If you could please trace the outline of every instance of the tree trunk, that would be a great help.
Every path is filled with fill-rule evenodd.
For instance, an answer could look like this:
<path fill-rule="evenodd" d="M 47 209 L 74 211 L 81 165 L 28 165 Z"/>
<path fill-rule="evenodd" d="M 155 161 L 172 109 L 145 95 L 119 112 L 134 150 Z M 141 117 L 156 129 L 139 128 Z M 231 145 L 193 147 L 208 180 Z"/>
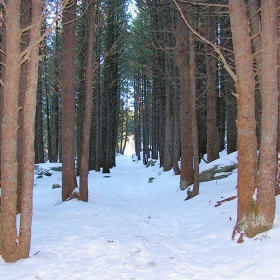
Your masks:
<path fill-rule="evenodd" d="M 248 20 L 246 14 L 245 0 L 229 0 L 229 11 L 231 22 L 232 35 L 236 67 L 237 79 L 235 85 L 237 93 L 237 102 L 238 110 L 237 121 L 238 143 L 238 195 L 237 218 L 237 222 L 236 226 L 238 230 L 244 230 L 249 237 L 255 235 L 254 222 L 256 213 L 254 211 L 255 207 L 251 207 L 255 204 L 254 195 L 256 187 L 257 161 L 257 145 L 256 132 L 255 109 L 255 85 L 253 67 L 253 59 L 251 51 L 251 40 L 248 31 Z"/>
<path fill-rule="evenodd" d="M 277 15 L 276 0 L 261 0 L 262 16 L 262 90 L 261 94 L 262 100 L 261 139 L 259 165 L 257 199 L 257 206 L 258 212 L 254 222 L 254 228 L 253 234 L 271 229 L 273 225 L 275 213 L 275 197 L 276 175 L 276 153 L 277 135 L 278 113 L 278 99 L 279 95 L 278 88 L 278 81 L 277 76 L 278 72 L 277 55 L 277 36 L 276 21 Z"/>
<path fill-rule="evenodd" d="M 278 132 L 277 151 L 277 176 L 276 189 L 275 191 L 276 195 L 280 194 L 280 98 L 278 98 Z M 280 18 L 279 14 L 280 4 L 280 0 L 277 0 L 277 9 L 278 13 L 277 22 L 277 27 L 279 27 L 280 25 Z M 278 67 L 280 64 L 280 47 L 278 44 L 277 57 Z M 280 71 L 278 71 L 278 90 L 280 90 Z M 278 40 L 280 37 L 280 28 L 277 28 L 277 34 Z"/>
<path fill-rule="evenodd" d="M 94 37 L 94 33 L 95 7 L 93 2 L 91 2 L 88 8 L 88 33 L 87 56 L 85 86 L 85 108 L 83 121 L 82 140 L 81 158 L 80 175 L 79 199 L 88 202 L 88 183 L 89 161 L 89 152 L 90 136 L 90 132 L 92 117 L 93 93 L 93 57 Z"/>
<path fill-rule="evenodd" d="M 97 66 L 95 74 L 95 109 L 95 136 L 96 134 L 95 143 L 94 168 L 95 172 L 100 172 L 101 162 L 101 134 L 102 136 L 101 127 L 102 120 L 101 107 L 101 98 L 100 94 L 101 88 L 100 69 L 101 55 L 101 45 L 100 40 L 97 40 L 96 45 L 96 64 Z M 97 37 L 100 38 L 101 36 L 101 29 L 99 25 L 99 22 L 101 22 L 101 14 L 99 6 L 97 9 L 97 20 L 96 18 L 98 30 Z"/>
<path fill-rule="evenodd" d="M 19 127 L 18 132 L 18 146 L 17 150 L 18 172 L 18 194 L 17 198 L 18 208 L 18 212 L 20 212 L 21 197 L 20 192 L 21 194 L 21 189 L 23 182 L 23 167 L 24 165 L 22 144 L 24 140 L 23 129 L 23 120 L 24 122 L 23 110 L 19 111 L 18 123 Z M 18 104 L 19 108 L 23 108 L 25 95 L 26 94 L 27 86 L 28 64 L 25 60 L 21 65 L 20 81 L 19 88 L 19 95 Z M 22 29 L 28 27 L 31 21 L 31 1 L 25 0 L 21 0 L 21 15 L 20 20 Z M 22 33 L 21 44 L 21 49 L 22 53 L 28 46 L 30 41 L 30 36 L 29 32 L 24 32 L 26 33 Z"/>
<path fill-rule="evenodd" d="M 35 129 L 36 97 L 38 77 L 38 69 L 40 57 L 39 56 L 39 47 L 38 42 L 41 35 L 41 24 L 42 0 L 32 0 L 32 24 L 33 26 L 30 31 L 30 52 L 28 60 L 28 65 L 27 88 L 24 100 L 23 113 L 24 117 L 23 128 L 23 163 L 24 161 L 23 170 L 23 177 L 21 195 L 21 207 L 19 244 L 21 247 L 21 257 L 27 258 L 29 256 L 31 237 L 31 224 L 32 218 L 33 196 L 34 174 L 35 153 L 34 152 Z"/>
<path fill-rule="evenodd" d="M 22 147 L 23 153 L 23 165 L 21 186 L 20 223 L 19 236 L 17 236 L 16 220 L 17 208 L 17 178 L 18 174 L 17 159 L 17 139 L 19 110 L 18 105 L 20 75 L 21 55 L 20 45 L 21 41 L 20 14 L 20 0 L 16 1 L 8 1 L 6 4 L 6 10 L 7 14 L 6 19 L 7 32 L 6 45 L 6 70 L 4 82 L 5 82 L 4 116 L 2 127 L 2 159 L 1 163 L 2 181 L 2 209 L 1 222 L 2 226 L 1 231 L 1 252 L 3 259 L 7 262 L 13 262 L 28 257 L 30 249 L 32 210 L 33 187 L 34 181 L 34 161 L 35 157 L 34 150 L 35 128 L 36 96 L 38 76 L 39 52 L 38 42 L 41 34 L 41 18 L 42 0 L 33 0 L 32 5 L 32 26 L 30 29 L 30 45 L 27 52 L 28 66 L 26 90 L 23 107 L 23 112 L 24 118 L 22 123 L 23 137 Z"/>
<path fill-rule="evenodd" d="M 180 129 L 180 95 L 178 90 L 176 90 L 176 91 L 174 94 L 174 119 L 174 134 L 173 139 L 174 143 L 173 160 L 173 170 L 175 174 L 176 175 L 180 175 L 181 172 L 179 166 L 178 162 L 180 159 L 181 146 Z"/>
<path fill-rule="evenodd" d="M 190 199 L 199 194 L 199 165 L 198 142 L 198 133 L 197 126 L 196 103 L 196 93 L 195 70 L 195 63 L 194 36 L 191 32 L 189 36 L 190 54 L 190 58 L 189 62 L 190 66 L 190 79 L 191 101 L 191 133 L 192 137 L 193 157 L 193 162 L 194 176 L 193 187 L 192 191 L 188 191 L 187 194 L 188 194 L 186 199 Z"/>
<path fill-rule="evenodd" d="M 64 201 L 71 198 L 74 190 L 77 186 L 75 167 L 75 98 L 75 43 L 76 21 L 76 0 L 71 0 L 63 13 L 63 27 L 62 60 L 62 87 L 61 94 L 62 118 L 61 122 L 62 144 L 62 200 Z"/>
<path fill-rule="evenodd" d="M 216 97 L 216 60 L 213 54 L 212 46 L 206 45 L 206 53 L 205 57 L 206 61 L 206 66 L 207 88 L 207 160 L 210 162 L 219 158 L 218 132 L 217 126 Z M 207 16 L 205 23 L 206 29 L 205 27 L 206 32 L 205 36 L 209 41 L 214 42 L 215 40 L 215 19 L 211 16 Z"/>
<path fill-rule="evenodd" d="M 4 93 L 5 97 L 3 103 L 2 143 L 1 150 L 1 186 L 2 190 L 1 195 L 1 250 L 2 258 L 7 262 L 14 262 L 21 258 L 19 248 L 16 225 L 17 203 L 17 179 L 18 175 L 17 154 L 18 113 L 19 114 L 18 102 L 20 74 L 20 63 L 21 59 L 20 54 L 21 31 L 20 24 L 20 0 L 15 0 L 6 2 L 6 62 L 4 82 L 5 84 Z"/>
<path fill-rule="evenodd" d="M 261 98 L 262 84 L 262 80 L 261 76 L 262 72 L 262 57 L 261 53 L 262 49 L 262 40 L 260 30 L 260 26 L 261 18 L 259 13 L 260 5 L 259 7 L 260 1 L 258 0 L 251 0 L 249 3 L 248 7 L 250 18 L 251 29 L 253 46 L 254 48 L 254 52 L 257 54 L 254 59 L 255 59 L 257 71 L 256 72 L 256 80 L 258 84 L 257 85 L 255 92 L 256 96 L 255 95 L 256 109 L 256 132 L 258 144 L 258 146 L 260 145 L 261 133 L 261 125 L 262 103 Z"/>
<path fill-rule="evenodd" d="M 188 186 L 192 184 L 194 179 L 193 166 L 193 155 L 192 138 L 191 131 L 190 92 L 190 86 L 189 59 L 187 49 L 188 37 L 188 33 L 187 28 L 178 11 L 177 15 L 176 38 L 176 42 L 175 55 L 176 63 L 179 70 L 179 74 L 181 94 L 180 109 L 181 133 L 181 167 L 180 186 L 181 190 L 185 190 Z M 182 9 L 184 14 L 186 15 L 186 9 L 185 5 L 182 5 Z"/>
<path fill-rule="evenodd" d="M 35 128 L 35 163 L 44 163 L 44 141 L 43 137 L 44 133 L 43 112 L 43 96 L 42 81 L 40 78 L 38 82 L 37 99 L 36 107 Z M 41 67 L 40 68 L 40 74 L 42 74 Z"/>

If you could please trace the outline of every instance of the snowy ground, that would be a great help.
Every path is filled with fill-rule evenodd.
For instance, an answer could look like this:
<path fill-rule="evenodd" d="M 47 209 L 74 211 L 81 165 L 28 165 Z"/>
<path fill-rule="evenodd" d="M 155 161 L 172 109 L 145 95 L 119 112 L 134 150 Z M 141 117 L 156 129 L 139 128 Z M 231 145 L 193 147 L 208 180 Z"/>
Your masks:
<path fill-rule="evenodd" d="M 113 168 L 107 179 L 103 173 L 89 172 L 89 203 L 74 200 L 61 203 L 61 189 L 52 189 L 52 184 L 56 183 L 61 184 L 61 171 L 50 171 L 53 176 L 35 179 L 34 196 L 34 212 L 30 258 L 19 261 L 13 264 L 7 264 L 0 258 L 0 280 L 19 279 L 70 279 L 97 280 L 110 279 L 176 280 L 197 279 L 201 280 L 228 279 L 280 279 L 280 245 L 279 209 L 277 209 L 274 228 L 270 231 L 262 234 L 253 239 L 246 239 L 241 245 L 230 238 L 236 219 L 236 199 L 225 203 L 218 207 L 214 207 L 216 202 L 236 194 L 236 171 L 225 179 L 200 184 L 200 195 L 188 201 L 184 201 L 186 193 L 178 190 L 179 178 L 171 172 L 162 172 L 158 165 L 146 169 L 141 162 L 132 162 L 131 157 L 121 155 L 117 160 L 117 167 Z M 234 161 L 235 155 L 220 159 L 223 163 Z M 50 168 L 54 164 L 44 164 L 43 168 Z M 148 183 L 150 177 L 156 178 L 152 183 Z M 201 168 L 206 169 L 205 163 Z"/>

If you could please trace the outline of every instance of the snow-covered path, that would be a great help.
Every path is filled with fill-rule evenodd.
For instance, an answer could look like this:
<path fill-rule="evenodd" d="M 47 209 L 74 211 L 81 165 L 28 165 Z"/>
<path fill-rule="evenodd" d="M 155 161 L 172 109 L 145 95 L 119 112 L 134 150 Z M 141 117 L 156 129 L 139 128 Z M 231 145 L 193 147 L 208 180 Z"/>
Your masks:
<path fill-rule="evenodd" d="M 6 264 L 0 259 L 0 279 L 78 279 L 113 279 L 133 279 L 154 280 L 183 279 L 280 279 L 280 255 L 278 247 L 280 238 L 280 230 L 277 222 L 280 216 L 278 210 L 274 229 L 251 240 L 247 239 L 243 244 L 238 244 L 230 238 L 236 220 L 236 200 L 227 202 L 218 207 L 213 207 L 216 201 L 236 194 L 236 171 L 228 178 L 201 184 L 200 196 L 185 202 L 185 192 L 178 191 L 179 177 L 170 172 L 162 172 L 158 165 L 145 168 L 141 162 L 135 163 L 127 156 L 117 157 L 117 167 L 112 169 L 106 178 L 104 174 L 91 171 L 89 175 L 89 202 L 85 203 L 77 200 L 61 203 L 61 189 L 51 189 L 53 183 L 61 183 L 61 172 L 51 171 L 52 176 L 35 180 L 34 195 L 34 210 L 32 244 L 30 258 L 13 264 Z M 156 178 L 152 183 L 148 183 L 150 177 Z M 41 165 L 46 168 L 52 165 Z"/>

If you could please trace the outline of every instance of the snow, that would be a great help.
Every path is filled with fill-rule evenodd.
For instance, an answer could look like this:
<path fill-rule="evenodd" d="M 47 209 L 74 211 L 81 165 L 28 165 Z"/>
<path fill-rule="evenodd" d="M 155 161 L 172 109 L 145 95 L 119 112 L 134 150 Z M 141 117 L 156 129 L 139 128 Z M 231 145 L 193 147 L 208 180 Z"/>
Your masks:
<path fill-rule="evenodd" d="M 106 178 L 103 173 L 91 171 L 89 175 L 89 203 L 76 200 L 61 203 L 61 189 L 52 189 L 52 184 L 61 184 L 61 172 L 50 170 L 53 176 L 35 179 L 34 194 L 34 209 L 30 257 L 11 264 L 6 263 L 0 258 L 0 279 L 31 279 L 71 279 L 95 280 L 112 279 L 175 280 L 210 279 L 280 279 L 280 260 L 279 245 L 280 241 L 279 208 L 277 208 L 274 228 L 251 239 L 245 238 L 245 242 L 241 244 L 231 238 L 236 219 L 236 199 L 222 203 L 219 207 L 214 207 L 216 202 L 236 195 L 237 170 L 226 178 L 200 184 L 200 195 L 185 202 L 186 193 L 179 190 L 179 176 L 175 176 L 173 171 L 162 172 L 158 164 L 145 168 L 141 162 L 133 162 L 130 156 L 117 156 L 117 167 L 112 169 Z M 227 156 L 220 158 L 215 164 L 230 162 L 236 158 L 236 154 Z M 42 168 L 49 169 L 60 164 L 41 164 Z M 150 177 L 156 178 L 152 183 L 148 183 Z M 206 168 L 207 163 L 202 163 L 201 169 Z"/>

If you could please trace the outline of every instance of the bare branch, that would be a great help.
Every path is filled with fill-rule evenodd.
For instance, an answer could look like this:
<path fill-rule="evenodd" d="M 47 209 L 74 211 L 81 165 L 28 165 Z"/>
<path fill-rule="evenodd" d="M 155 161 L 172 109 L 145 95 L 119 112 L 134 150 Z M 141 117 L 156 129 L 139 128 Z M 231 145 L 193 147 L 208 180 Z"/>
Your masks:
<path fill-rule="evenodd" d="M 21 53 L 22 59 L 21 64 L 23 64 L 28 58 L 31 50 L 33 46 L 39 44 L 48 34 L 52 32 L 53 28 L 53 26 L 58 19 L 60 15 L 64 9 L 67 5 L 70 0 L 65 0 L 60 2 L 61 6 L 49 26 L 39 38 L 36 42 L 34 42 L 32 46 L 30 45 Z M 41 25 L 44 18 L 42 12 L 41 20 L 39 21 L 35 24 L 29 25 L 27 28 L 23 29 L 25 31 L 32 28 L 41 28 Z M 55 8 L 54 6 L 53 10 Z"/>
<path fill-rule="evenodd" d="M 192 4 L 192 5 L 212 7 L 224 8 L 228 8 L 228 5 L 220 4 L 215 4 L 205 3 L 190 1 L 182 0 L 179 2 L 185 3 Z"/>
<path fill-rule="evenodd" d="M 236 81 L 237 77 L 235 73 L 234 73 L 229 65 L 226 60 L 219 47 L 215 44 L 208 40 L 197 32 L 197 31 L 193 29 L 193 28 L 189 23 L 185 16 L 184 15 L 180 6 L 177 1 L 178 0 L 173 0 L 173 1 L 177 8 L 183 20 L 188 27 L 191 32 L 198 38 L 203 42 L 211 46 L 213 49 L 217 54 L 224 65 L 225 68 L 234 81 Z"/>

